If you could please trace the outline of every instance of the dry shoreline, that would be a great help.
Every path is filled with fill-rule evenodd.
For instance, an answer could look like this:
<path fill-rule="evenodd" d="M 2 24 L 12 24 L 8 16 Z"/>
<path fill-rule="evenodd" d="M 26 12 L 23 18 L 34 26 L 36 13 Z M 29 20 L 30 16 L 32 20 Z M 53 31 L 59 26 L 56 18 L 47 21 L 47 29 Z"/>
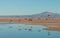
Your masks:
<path fill-rule="evenodd" d="M 43 30 L 47 30 L 56 31 L 60 31 L 60 27 L 49 27 L 47 28 L 43 28 Z"/>

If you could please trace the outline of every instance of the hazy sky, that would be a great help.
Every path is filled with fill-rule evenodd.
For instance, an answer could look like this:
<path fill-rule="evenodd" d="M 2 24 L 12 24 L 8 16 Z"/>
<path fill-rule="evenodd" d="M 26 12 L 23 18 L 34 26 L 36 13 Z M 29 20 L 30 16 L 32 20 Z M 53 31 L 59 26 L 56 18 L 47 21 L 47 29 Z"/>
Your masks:
<path fill-rule="evenodd" d="M 60 0 L 0 0 L 0 15 L 25 15 L 32 14 L 36 14 L 47 11 L 56 13 L 60 13 Z"/>

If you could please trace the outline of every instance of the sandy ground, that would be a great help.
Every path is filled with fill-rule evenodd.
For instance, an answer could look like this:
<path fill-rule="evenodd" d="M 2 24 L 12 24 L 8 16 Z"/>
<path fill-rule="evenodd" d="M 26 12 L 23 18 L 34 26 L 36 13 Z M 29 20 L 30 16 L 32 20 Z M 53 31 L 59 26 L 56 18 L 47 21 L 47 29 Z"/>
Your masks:
<path fill-rule="evenodd" d="M 49 30 L 56 31 L 60 31 L 60 27 L 49 27 L 47 28 L 43 28 L 43 30 Z"/>

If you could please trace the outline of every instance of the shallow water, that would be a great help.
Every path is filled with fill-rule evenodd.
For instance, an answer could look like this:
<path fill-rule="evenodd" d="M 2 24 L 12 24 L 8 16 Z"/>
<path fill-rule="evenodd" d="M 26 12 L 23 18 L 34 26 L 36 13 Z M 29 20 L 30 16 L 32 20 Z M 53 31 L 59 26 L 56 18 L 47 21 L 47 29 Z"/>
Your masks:
<path fill-rule="evenodd" d="M 47 28 L 45 26 L 33 25 L 20 24 L 10 23 L 8 23 L 4 24 L 6 23 L 1 23 L 0 26 L 0 38 L 60 38 L 60 32 L 58 31 L 50 31 L 44 30 L 41 28 Z M 30 30 L 29 31 L 29 29 L 30 29 Z"/>

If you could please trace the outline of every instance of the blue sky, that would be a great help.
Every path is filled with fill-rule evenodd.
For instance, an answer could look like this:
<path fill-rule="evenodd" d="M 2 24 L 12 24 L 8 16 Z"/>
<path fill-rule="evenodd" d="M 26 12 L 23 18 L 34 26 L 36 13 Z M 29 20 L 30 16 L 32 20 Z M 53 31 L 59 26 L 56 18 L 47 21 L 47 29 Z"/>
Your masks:
<path fill-rule="evenodd" d="M 47 11 L 56 13 L 60 13 L 60 0 L 0 0 L 0 15 L 27 15 L 36 14 Z"/>

